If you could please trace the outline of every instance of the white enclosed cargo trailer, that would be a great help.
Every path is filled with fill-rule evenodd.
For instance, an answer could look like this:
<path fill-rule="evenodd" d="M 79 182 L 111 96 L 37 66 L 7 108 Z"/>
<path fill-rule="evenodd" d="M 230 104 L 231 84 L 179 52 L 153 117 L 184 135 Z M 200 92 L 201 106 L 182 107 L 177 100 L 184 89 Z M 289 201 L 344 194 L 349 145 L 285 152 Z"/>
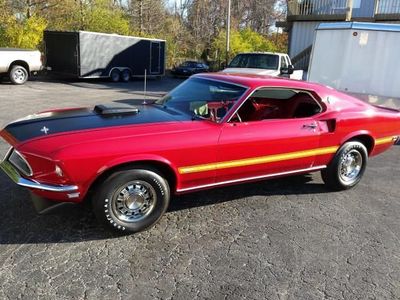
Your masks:
<path fill-rule="evenodd" d="M 308 76 L 309 81 L 321 83 L 343 91 L 362 94 L 399 98 L 400 92 L 400 25 L 376 23 L 346 22 L 339 23 L 322 23 L 316 29 Z"/>

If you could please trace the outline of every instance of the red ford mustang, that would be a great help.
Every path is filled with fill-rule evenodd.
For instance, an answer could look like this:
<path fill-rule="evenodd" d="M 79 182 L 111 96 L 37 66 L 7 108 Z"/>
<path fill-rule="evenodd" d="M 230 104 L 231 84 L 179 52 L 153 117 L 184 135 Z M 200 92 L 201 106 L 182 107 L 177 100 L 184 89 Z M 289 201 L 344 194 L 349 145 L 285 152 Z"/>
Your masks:
<path fill-rule="evenodd" d="M 18 185 L 29 188 L 39 209 L 61 202 L 82 202 L 90 195 L 95 213 L 100 221 L 119 231 L 137 232 L 155 224 L 167 209 L 171 194 L 180 193 L 243 182 L 321 170 L 324 182 L 332 189 L 339 190 L 351 188 L 359 182 L 365 170 L 368 158 L 386 150 L 396 142 L 400 133 L 400 111 L 373 106 L 324 86 L 299 81 L 246 75 L 212 74 L 193 76 L 161 99 L 149 104 L 133 106 L 102 106 L 42 112 L 11 123 L 2 130 L 0 134 L 12 147 L 1 164 L 1 168 Z"/>

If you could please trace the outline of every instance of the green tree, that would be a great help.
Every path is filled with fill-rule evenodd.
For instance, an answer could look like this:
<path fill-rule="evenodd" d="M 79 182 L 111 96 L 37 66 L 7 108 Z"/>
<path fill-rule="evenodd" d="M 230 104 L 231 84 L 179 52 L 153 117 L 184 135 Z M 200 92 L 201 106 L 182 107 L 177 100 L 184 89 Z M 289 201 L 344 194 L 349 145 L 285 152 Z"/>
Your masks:
<path fill-rule="evenodd" d="M 172 67 L 177 64 L 188 58 L 193 58 L 193 50 L 190 46 L 190 41 L 192 41 L 192 37 L 190 33 L 180 19 L 175 16 L 171 15 L 165 18 L 164 22 L 163 31 L 159 33 L 158 37 L 166 40 L 167 47 L 167 66 Z"/>
<path fill-rule="evenodd" d="M 34 15 L 29 18 L 21 20 L 17 19 L 15 16 L 11 16 L 3 20 L 2 29 L 3 33 L 3 37 L 0 41 L 2 47 L 13 47 L 30 49 L 34 49 L 38 47 L 42 40 L 43 36 L 43 32 L 47 25 L 46 20 L 41 17 Z"/>
<path fill-rule="evenodd" d="M 229 60 L 239 53 L 244 52 L 276 52 L 278 49 L 272 40 L 248 28 L 239 31 L 237 30 L 231 30 L 230 41 L 230 45 Z M 221 31 L 214 40 L 212 44 L 213 60 L 220 64 L 225 61 L 226 49 L 226 31 Z"/>
<path fill-rule="evenodd" d="M 171 1 L 165 0 L 16 0 L 0 0 L 0 46 L 8 46 L 33 48 L 40 47 L 43 29 L 70 31 L 82 30 L 159 38 L 167 40 L 167 66 L 172 66 L 186 59 L 203 59 L 209 61 L 225 62 L 225 32 L 221 29 L 226 27 L 225 21 L 227 5 L 227 0 L 181 0 L 171 7 Z M 287 35 L 279 33 L 270 33 L 271 25 L 276 20 L 282 18 L 286 11 L 286 0 L 252 0 L 248 1 L 232 0 L 231 45 L 230 59 L 239 52 L 254 51 L 276 51 L 285 52 L 287 47 Z"/>
<path fill-rule="evenodd" d="M 99 32 L 111 33 L 115 33 L 125 35 L 129 35 L 131 31 L 129 19 L 121 8 L 114 5 L 107 0 L 96 0 L 90 5 L 86 7 L 85 14 L 85 19 L 84 30 Z"/>

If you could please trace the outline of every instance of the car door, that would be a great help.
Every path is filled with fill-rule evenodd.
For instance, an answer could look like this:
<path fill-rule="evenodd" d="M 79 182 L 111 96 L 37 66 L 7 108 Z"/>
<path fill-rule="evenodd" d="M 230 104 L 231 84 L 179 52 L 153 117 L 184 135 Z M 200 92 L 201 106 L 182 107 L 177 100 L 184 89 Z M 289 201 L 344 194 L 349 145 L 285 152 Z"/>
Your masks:
<path fill-rule="evenodd" d="M 318 123 L 313 116 L 296 118 L 255 120 L 241 122 L 237 121 L 231 121 L 224 124 L 222 130 L 217 149 L 217 165 L 216 182 L 234 181 L 248 178 L 270 176 L 268 175 L 296 172 L 300 170 L 310 169 L 314 168 L 315 156 L 325 149 L 319 149 L 320 140 L 320 132 Z"/>

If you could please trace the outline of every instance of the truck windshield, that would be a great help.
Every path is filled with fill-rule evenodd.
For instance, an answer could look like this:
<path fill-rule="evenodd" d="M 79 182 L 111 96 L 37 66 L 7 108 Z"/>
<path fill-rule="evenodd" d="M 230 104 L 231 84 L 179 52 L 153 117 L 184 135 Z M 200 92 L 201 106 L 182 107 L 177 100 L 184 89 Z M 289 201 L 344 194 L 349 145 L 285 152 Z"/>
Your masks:
<path fill-rule="evenodd" d="M 156 101 L 155 104 L 161 105 L 168 109 L 174 109 L 190 116 L 194 119 L 205 119 L 218 122 L 226 115 L 231 108 L 245 92 L 247 88 L 233 84 L 202 78 L 190 78 L 181 84 L 161 99 Z"/>
<path fill-rule="evenodd" d="M 255 68 L 262 69 L 277 70 L 279 63 L 279 55 L 273 54 L 239 54 L 232 60 L 228 67 L 231 68 Z"/>

